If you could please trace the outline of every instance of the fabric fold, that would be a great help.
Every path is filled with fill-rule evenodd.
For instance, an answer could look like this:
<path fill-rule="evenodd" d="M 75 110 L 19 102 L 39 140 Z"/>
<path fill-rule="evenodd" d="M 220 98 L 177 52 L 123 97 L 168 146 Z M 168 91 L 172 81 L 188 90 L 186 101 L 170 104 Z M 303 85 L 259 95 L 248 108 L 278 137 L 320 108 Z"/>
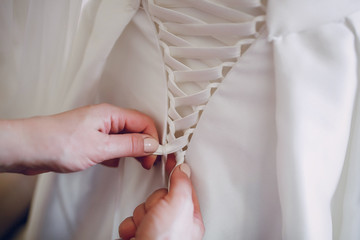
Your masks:
<path fill-rule="evenodd" d="M 280 199 L 282 208 L 284 239 L 332 239 L 333 222 L 330 210 L 334 193 L 342 172 L 347 149 L 355 94 L 357 87 L 357 59 L 353 32 L 342 23 L 329 23 L 316 28 L 298 33 L 293 33 L 274 40 L 274 59 L 276 82 L 277 161 L 277 169 Z"/>

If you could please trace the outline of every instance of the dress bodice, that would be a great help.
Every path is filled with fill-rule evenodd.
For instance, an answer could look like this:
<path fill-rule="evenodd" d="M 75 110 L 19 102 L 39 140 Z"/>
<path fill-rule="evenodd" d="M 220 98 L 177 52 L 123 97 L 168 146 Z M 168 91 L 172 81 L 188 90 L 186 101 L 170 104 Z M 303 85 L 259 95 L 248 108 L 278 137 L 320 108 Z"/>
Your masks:
<path fill-rule="evenodd" d="M 235 63 L 259 35 L 259 30 L 264 25 L 265 15 L 265 6 L 260 2 L 235 2 L 229 3 L 218 1 L 150 1 L 142 1 L 146 11 L 155 24 L 160 46 L 162 50 L 167 79 L 168 100 L 167 132 L 165 142 L 155 154 L 166 155 L 170 153 L 176 153 L 178 163 L 183 162 L 189 142 L 207 102 Z"/>

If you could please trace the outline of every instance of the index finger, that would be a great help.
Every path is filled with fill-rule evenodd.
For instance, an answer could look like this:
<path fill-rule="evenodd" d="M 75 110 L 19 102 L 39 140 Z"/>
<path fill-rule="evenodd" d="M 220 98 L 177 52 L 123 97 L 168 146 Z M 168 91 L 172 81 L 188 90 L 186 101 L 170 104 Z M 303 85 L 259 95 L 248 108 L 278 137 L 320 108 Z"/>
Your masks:
<path fill-rule="evenodd" d="M 103 104 L 93 105 L 88 107 L 95 113 L 94 115 L 101 119 L 96 124 L 99 131 L 106 134 L 131 133 L 143 133 L 149 135 L 157 140 L 158 140 L 158 136 L 155 125 L 154 121 L 150 117 L 145 114 L 135 110 L 122 108 L 106 103 L 101 103 Z"/>
<path fill-rule="evenodd" d="M 158 140 L 158 135 L 154 121 L 148 116 L 138 111 L 129 109 L 123 109 L 124 117 L 120 119 L 119 123 L 123 128 L 122 132 L 131 132 L 131 133 L 135 132 L 140 133 L 147 134 Z M 149 155 L 139 158 L 140 162 L 141 160 L 141 165 L 146 169 L 150 169 L 156 160 L 157 156 L 153 155 Z"/>
<path fill-rule="evenodd" d="M 106 120 L 104 121 L 105 127 L 104 132 L 108 134 L 125 133 L 142 133 L 147 134 L 158 140 L 158 135 L 154 121 L 150 117 L 145 114 L 135 110 L 122 108 L 107 104 L 102 104 L 103 106 L 101 108 Z"/>

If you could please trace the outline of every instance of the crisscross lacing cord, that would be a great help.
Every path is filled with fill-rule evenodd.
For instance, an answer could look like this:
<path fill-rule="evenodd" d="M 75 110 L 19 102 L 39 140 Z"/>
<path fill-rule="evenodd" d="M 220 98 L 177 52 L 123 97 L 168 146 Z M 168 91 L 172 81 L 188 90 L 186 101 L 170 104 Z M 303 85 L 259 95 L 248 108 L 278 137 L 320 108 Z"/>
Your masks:
<path fill-rule="evenodd" d="M 168 108 L 166 144 L 159 147 L 155 154 L 164 155 L 175 153 L 178 164 L 183 163 L 189 141 L 209 99 L 232 67 L 256 38 L 259 30 L 265 19 L 264 12 L 265 7 L 260 0 L 226 1 L 222 4 L 218 1 L 196 0 L 148 0 L 143 3 L 149 14 L 157 27 L 159 42 L 163 51 L 163 58 L 167 75 L 168 97 Z"/>

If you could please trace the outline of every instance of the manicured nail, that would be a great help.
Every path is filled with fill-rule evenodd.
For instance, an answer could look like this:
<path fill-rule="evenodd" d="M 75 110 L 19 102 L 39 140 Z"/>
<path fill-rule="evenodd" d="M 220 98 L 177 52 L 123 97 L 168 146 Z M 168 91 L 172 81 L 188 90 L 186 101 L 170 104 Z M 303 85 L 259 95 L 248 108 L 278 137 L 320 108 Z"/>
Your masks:
<path fill-rule="evenodd" d="M 144 152 L 147 153 L 152 153 L 156 151 L 159 145 L 158 141 L 156 139 L 152 138 L 148 138 L 150 137 L 144 139 Z"/>
<path fill-rule="evenodd" d="M 185 163 L 184 163 L 180 165 L 180 170 L 188 176 L 188 178 L 190 178 L 191 172 L 189 165 L 188 165 Z"/>

